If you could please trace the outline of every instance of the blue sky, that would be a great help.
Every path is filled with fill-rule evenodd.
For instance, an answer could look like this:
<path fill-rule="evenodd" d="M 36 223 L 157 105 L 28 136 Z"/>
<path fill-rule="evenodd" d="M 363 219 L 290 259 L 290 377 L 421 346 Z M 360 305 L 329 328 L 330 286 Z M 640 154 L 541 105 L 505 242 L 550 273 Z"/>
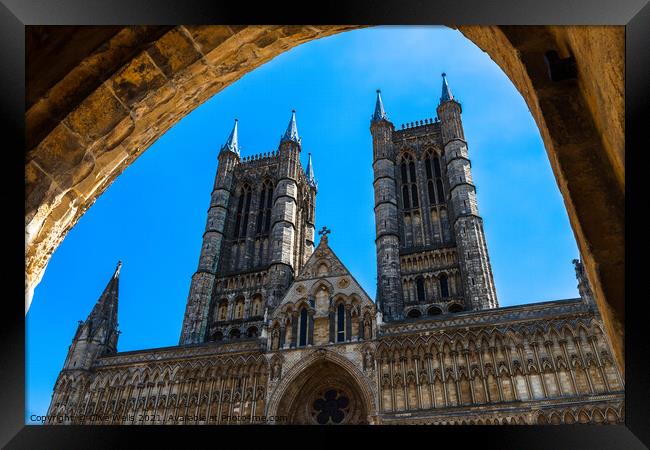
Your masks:
<path fill-rule="evenodd" d="M 311 151 L 319 188 L 316 205 L 316 228 L 330 227 L 330 245 L 371 297 L 376 290 L 371 141 L 369 122 L 375 100 L 375 90 L 381 88 L 386 112 L 397 128 L 403 123 L 434 117 L 441 89 L 441 73 L 446 71 L 453 94 L 462 102 L 464 127 L 500 305 L 507 306 L 579 296 L 571 260 L 579 255 L 565 209 L 538 130 L 522 97 L 498 66 L 486 54 L 456 31 L 444 27 L 423 26 L 415 27 L 377 27 L 349 32 L 300 45 L 247 75 L 197 108 L 158 140 L 116 180 L 79 221 L 53 255 L 26 318 L 26 421 L 33 414 L 46 414 L 54 384 L 79 320 L 85 319 L 112 274 L 118 260 L 123 260 L 120 281 L 119 321 L 121 332 L 117 350 L 122 351 L 177 345 L 191 277 L 196 269 L 219 149 L 225 141 L 237 116 L 242 156 L 275 150 L 294 108 L 296 112 L 304 166 Z"/>

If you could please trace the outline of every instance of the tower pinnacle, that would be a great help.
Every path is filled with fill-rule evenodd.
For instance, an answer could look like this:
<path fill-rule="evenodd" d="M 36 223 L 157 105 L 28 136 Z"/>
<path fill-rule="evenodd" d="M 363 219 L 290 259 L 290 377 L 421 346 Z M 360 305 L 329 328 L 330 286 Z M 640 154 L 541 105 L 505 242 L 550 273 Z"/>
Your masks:
<path fill-rule="evenodd" d="M 295 110 L 292 110 L 292 115 L 287 128 L 280 142 L 291 141 L 300 144 L 300 140 L 297 129 L 296 120 Z"/>
<path fill-rule="evenodd" d="M 388 120 L 388 117 L 384 109 L 383 103 L 380 92 L 379 88 L 376 92 L 377 93 L 376 104 L 374 113 L 372 117 L 372 121 L 384 120 Z"/>
<path fill-rule="evenodd" d="M 313 187 L 317 187 L 317 182 L 314 175 L 313 166 L 311 157 L 311 153 L 308 153 L 308 160 L 307 167 L 305 171 L 307 179 L 309 185 Z"/>
<path fill-rule="evenodd" d="M 117 265 L 114 273 L 88 317 L 86 322 L 91 322 L 96 326 L 100 323 L 105 323 L 110 331 L 117 328 L 118 289 L 119 285 L 119 276 L 122 265 L 122 261 L 119 261 Z"/>
<path fill-rule="evenodd" d="M 235 119 L 234 125 L 232 130 L 226 142 L 222 147 L 221 150 L 224 151 L 228 150 L 233 152 L 239 155 L 240 151 L 238 141 L 238 119 Z"/>
<path fill-rule="evenodd" d="M 85 321 L 79 321 L 77 329 L 64 364 L 64 369 L 80 370 L 86 370 L 90 368 L 97 357 L 116 352 L 119 334 L 117 321 L 119 273 L 122 265 L 120 260 L 113 275 Z"/>
<path fill-rule="evenodd" d="M 446 76 L 446 73 L 443 72 L 442 75 L 443 80 L 442 87 L 442 91 L 440 101 L 441 104 L 447 101 L 454 100 L 454 98 L 449 87 Z"/>

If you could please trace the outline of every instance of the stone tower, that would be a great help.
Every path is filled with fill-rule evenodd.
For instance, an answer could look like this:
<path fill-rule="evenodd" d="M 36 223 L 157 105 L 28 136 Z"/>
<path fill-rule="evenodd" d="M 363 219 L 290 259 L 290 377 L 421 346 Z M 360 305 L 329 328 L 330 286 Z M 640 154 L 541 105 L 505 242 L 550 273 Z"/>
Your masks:
<path fill-rule="evenodd" d="M 377 261 L 378 266 L 377 275 L 378 288 L 376 300 L 380 310 L 385 318 L 402 318 L 404 304 L 402 290 L 400 260 L 399 208 L 398 203 L 396 176 L 395 154 L 392 137 L 394 128 L 393 124 L 389 121 L 384 109 L 380 91 L 378 89 L 375 111 L 371 120 L 371 130 L 373 142 L 373 156 L 375 212 Z"/>
<path fill-rule="evenodd" d="M 240 152 L 237 120 L 226 143 L 222 146 L 218 159 L 218 165 L 197 272 L 193 275 L 180 340 L 181 345 L 209 341 L 257 336 L 262 329 L 264 314 L 267 308 L 271 310 L 276 306 L 292 280 L 314 249 L 315 201 L 317 187 L 310 155 L 307 170 L 300 164 L 301 140 L 298 133 L 294 110 L 286 130 L 282 136 L 277 150 L 242 158 Z"/>
<path fill-rule="evenodd" d="M 413 318 L 450 312 L 494 308 L 498 305 L 482 222 L 478 209 L 461 119 L 461 106 L 452 95 L 445 74 L 443 74 L 442 93 L 435 120 L 427 119 L 411 122 L 397 131 L 389 120 L 379 90 L 370 127 L 373 143 L 376 238 L 378 272 L 377 302 L 385 320 L 397 320 L 407 317 Z"/>

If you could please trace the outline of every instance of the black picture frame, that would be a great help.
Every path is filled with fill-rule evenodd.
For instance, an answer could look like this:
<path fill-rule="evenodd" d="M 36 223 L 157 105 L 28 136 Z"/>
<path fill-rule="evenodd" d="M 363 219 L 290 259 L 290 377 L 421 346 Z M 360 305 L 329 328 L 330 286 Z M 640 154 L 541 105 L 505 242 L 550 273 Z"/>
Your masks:
<path fill-rule="evenodd" d="M 426 3 L 420 0 L 332 2 L 270 2 L 258 5 L 204 0 L 122 0 L 109 2 L 100 0 L 0 0 L 1 117 L 6 130 L 4 138 L 3 204 L 10 209 L 5 215 L 5 247 L 14 251 L 4 253 L 3 285 L 8 288 L 4 296 L 1 333 L 2 359 L 0 366 L 0 444 L 9 448 L 100 448 L 129 447 L 144 436 L 152 447 L 156 440 L 170 445 L 175 438 L 186 444 L 201 436 L 214 445 L 250 445 L 252 439 L 266 439 L 268 444 L 292 440 L 285 427 L 195 427 L 151 426 L 147 427 L 99 426 L 44 427 L 24 424 L 25 392 L 25 313 L 20 298 L 19 256 L 22 251 L 19 237 L 24 230 L 20 219 L 21 201 L 17 192 L 24 183 L 24 160 L 18 149 L 24 148 L 25 78 L 25 25 L 123 25 L 308 23 L 321 24 L 487 24 L 510 25 L 624 25 L 626 29 L 626 176 L 627 182 L 626 213 L 633 215 L 626 220 L 626 321 L 625 325 L 626 371 L 625 426 L 573 425 L 556 426 L 442 427 L 380 427 L 333 429 L 300 428 L 310 441 L 341 446 L 341 438 L 353 431 L 363 431 L 385 444 L 391 439 L 401 446 L 441 445 L 447 439 L 457 445 L 474 439 L 482 448 L 519 449 L 556 448 L 629 449 L 650 447 L 648 336 L 644 334 L 647 317 L 643 312 L 644 294 L 642 256 L 643 221 L 634 219 L 644 206 L 642 175 L 643 166 L 635 161 L 649 148 L 646 116 L 650 98 L 647 80 L 650 69 L 650 4 L 645 0 L 620 0 L 613 2 L 601 0 L 506 0 L 498 3 L 474 0 L 445 0 Z"/>

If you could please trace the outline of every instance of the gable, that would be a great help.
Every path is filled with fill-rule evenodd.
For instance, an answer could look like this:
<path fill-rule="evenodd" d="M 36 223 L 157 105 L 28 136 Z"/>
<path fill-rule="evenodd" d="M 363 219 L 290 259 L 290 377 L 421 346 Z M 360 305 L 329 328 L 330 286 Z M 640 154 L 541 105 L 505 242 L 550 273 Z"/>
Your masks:
<path fill-rule="evenodd" d="M 322 241 L 314 251 L 301 270 L 294 281 L 302 281 L 315 278 L 331 277 L 336 276 L 351 275 L 348 270 L 327 244 Z"/>

